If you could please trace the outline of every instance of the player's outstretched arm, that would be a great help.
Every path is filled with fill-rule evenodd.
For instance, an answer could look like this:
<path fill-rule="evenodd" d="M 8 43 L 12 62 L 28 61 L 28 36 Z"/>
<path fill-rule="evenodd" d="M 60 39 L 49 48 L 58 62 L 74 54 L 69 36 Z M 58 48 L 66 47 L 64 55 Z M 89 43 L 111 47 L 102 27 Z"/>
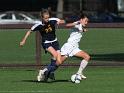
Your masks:
<path fill-rule="evenodd" d="M 59 19 L 57 23 L 58 25 L 61 24 L 65 24 L 66 23 L 65 20 Z"/>
<path fill-rule="evenodd" d="M 75 26 L 75 23 L 70 23 L 66 24 L 66 26 L 67 28 Z"/>
<path fill-rule="evenodd" d="M 25 43 L 28 37 L 31 33 L 33 31 L 30 30 L 28 31 L 27 32 L 21 42 L 20 41 L 20 46 L 23 46 Z"/>
<path fill-rule="evenodd" d="M 64 19 L 63 21 L 62 18 L 59 22 L 59 24 L 63 24 L 66 23 Z"/>

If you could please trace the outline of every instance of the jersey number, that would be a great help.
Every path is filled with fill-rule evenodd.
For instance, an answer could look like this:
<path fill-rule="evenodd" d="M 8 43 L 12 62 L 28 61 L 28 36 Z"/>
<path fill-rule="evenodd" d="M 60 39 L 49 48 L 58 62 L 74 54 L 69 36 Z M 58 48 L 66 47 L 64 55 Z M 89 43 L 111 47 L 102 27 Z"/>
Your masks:
<path fill-rule="evenodd" d="M 45 30 L 46 34 L 47 33 L 52 31 L 52 28 L 49 24 L 48 26 Z"/>

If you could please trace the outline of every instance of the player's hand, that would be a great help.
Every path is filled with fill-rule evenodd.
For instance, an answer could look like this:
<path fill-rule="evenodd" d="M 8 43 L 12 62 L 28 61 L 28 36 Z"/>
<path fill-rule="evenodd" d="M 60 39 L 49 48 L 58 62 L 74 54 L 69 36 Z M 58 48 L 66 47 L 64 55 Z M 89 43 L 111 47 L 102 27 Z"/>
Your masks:
<path fill-rule="evenodd" d="M 20 44 L 21 48 L 23 45 L 24 47 L 25 41 L 21 41 Z"/>

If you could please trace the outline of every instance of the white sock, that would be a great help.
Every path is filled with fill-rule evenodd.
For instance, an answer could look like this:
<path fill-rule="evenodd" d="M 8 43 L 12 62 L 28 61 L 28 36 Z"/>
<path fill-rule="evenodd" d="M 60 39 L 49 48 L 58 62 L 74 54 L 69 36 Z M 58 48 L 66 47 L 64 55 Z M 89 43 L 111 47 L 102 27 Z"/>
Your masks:
<path fill-rule="evenodd" d="M 82 60 L 80 64 L 80 65 L 79 69 L 77 73 L 80 74 L 82 74 L 83 69 L 84 70 L 88 63 L 86 60 Z"/>

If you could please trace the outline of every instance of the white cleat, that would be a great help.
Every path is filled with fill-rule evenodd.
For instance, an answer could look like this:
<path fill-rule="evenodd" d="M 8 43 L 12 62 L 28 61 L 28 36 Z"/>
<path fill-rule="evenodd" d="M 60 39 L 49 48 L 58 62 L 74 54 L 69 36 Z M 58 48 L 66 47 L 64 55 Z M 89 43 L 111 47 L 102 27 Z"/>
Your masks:
<path fill-rule="evenodd" d="M 44 80 L 44 70 L 39 70 L 39 73 L 37 77 L 37 81 L 41 81 Z"/>
<path fill-rule="evenodd" d="M 86 79 L 87 77 L 82 74 L 80 75 L 82 79 Z"/>
<path fill-rule="evenodd" d="M 87 77 L 80 73 L 76 73 L 79 74 L 81 77 L 81 79 L 86 79 Z"/>
<path fill-rule="evenodd" d="M 42 79 L 41 76 L 37 76 L 37 80 L 39 83 Z"/>

